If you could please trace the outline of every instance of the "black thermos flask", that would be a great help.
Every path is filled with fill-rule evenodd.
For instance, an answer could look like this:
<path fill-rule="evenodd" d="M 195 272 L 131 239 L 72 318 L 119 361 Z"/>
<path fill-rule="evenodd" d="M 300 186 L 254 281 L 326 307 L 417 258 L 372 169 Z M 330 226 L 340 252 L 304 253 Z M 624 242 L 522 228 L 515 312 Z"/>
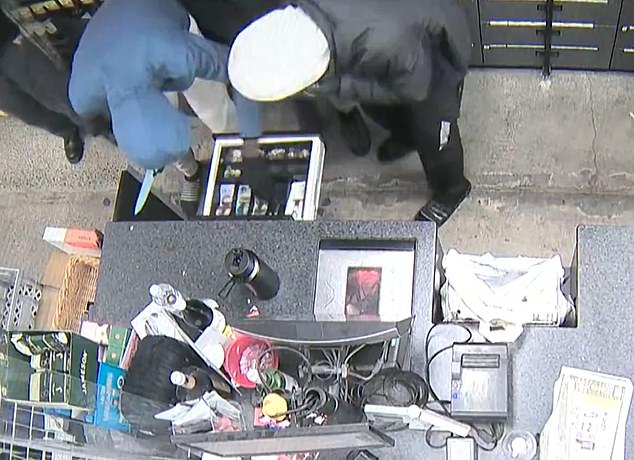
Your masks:
<path fill-rule="evenodd" d="M 225 258 L 225 267 L 232 278 L 246 286 L 259 300 L 268 300 L 274 298 L 279 289 L 280 283 L 278 275 L 251 250 L 242 248 L 233 248 L 227 254 Z"/>

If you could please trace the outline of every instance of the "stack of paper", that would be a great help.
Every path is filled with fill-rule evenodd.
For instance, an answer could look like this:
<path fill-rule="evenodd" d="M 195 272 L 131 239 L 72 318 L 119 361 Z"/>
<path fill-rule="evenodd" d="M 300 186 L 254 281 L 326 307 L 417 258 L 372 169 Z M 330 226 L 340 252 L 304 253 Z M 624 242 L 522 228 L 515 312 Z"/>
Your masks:
<path fill-rule="evenodd" d="M 554 389 L 553 411 L 545 426 L 540 439 L 540 460 L 625 460 L 625 430 L 634 386 L 629 379 L 572 368 L 563 367 Z"/>

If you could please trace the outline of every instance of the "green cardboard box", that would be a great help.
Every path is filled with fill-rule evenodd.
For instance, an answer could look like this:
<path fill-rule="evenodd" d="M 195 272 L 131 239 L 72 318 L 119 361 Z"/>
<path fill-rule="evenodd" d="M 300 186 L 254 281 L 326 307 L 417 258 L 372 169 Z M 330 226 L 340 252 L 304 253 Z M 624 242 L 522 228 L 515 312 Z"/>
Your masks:
<path fill-rule="evenodd" d="M 104 362 L 115 367 L 120 367 L 120 362 L 126 347 L 130 333 L 130 330 L 126 328 L 113 326 L 110 329 L 108 341 L 108 346 L 105 355 Z"/>
<path fill-rule="evenodd" d="M 4 343 L 2 352 L 11 358 L 0 362 L 0 388 L 3 398 L 16 402 L 24 402 L 37 406 L 66 409 L 93 410 L 95 405 L 98 358 L 98 344 L 74 333 L 68 332 L 68 347 L 64 352 L 48 350 L 27 357 L 18 351 L 12 342 Z M 41 333 L 28 331 L 20 334 L 27 335 L 36 335 Z"/>

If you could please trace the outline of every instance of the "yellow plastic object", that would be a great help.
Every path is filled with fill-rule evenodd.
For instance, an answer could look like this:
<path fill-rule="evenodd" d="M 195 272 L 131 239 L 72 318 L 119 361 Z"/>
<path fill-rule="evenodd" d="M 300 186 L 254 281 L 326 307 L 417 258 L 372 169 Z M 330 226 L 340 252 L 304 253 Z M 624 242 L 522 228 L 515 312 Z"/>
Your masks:
<path fill-rule="evenodd" d="M 286 400 L 280 395 L 275 393 L 271 393 L 266 396 L 263 401 L 262 406 L 262 414 L 275 420 L 279 422 L 285 420 L 288 409 L 288 405 Z"/>

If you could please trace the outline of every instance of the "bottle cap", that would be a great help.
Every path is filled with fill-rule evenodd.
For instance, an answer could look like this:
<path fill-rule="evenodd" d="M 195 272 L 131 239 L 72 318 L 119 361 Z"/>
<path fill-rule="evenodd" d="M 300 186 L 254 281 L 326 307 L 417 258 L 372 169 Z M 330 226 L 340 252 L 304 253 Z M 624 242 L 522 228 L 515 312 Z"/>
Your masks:
<path fill-rule="evenodd" d="M 225 259 L 225 267 L 231 276 L 240 279 L 247 279 L 251 274 L 255 268 L 254 258 L 249 251 L 241 248 L 234 248 L 227 253 Z"/>
<path fill-rule="evenodd" d="M 275 393 L 269 393 L 264 399 L 262 405 L 262 414 L 275 420 L 279 422 L 283 421 L 286 417 L 286 413 L 288 410 L 288 404 L 286 400 L 280 395 Z"/>
<path fill-rule="evenodd" d="M 187 382 L 187 378 L 186 375 L 179 371 L 173 371 L 170 375 L 170 380 L 172 384 L 179 386 L 183 386 Z"/>
<path fill-rule="evenodd" d="M 154 299 L 160 298 L 163 294 L 163 291 L 161 285 L 156 284 L 152 284 L 154 285 L 151 285 L 149 290 L 150 296 Z"/>

